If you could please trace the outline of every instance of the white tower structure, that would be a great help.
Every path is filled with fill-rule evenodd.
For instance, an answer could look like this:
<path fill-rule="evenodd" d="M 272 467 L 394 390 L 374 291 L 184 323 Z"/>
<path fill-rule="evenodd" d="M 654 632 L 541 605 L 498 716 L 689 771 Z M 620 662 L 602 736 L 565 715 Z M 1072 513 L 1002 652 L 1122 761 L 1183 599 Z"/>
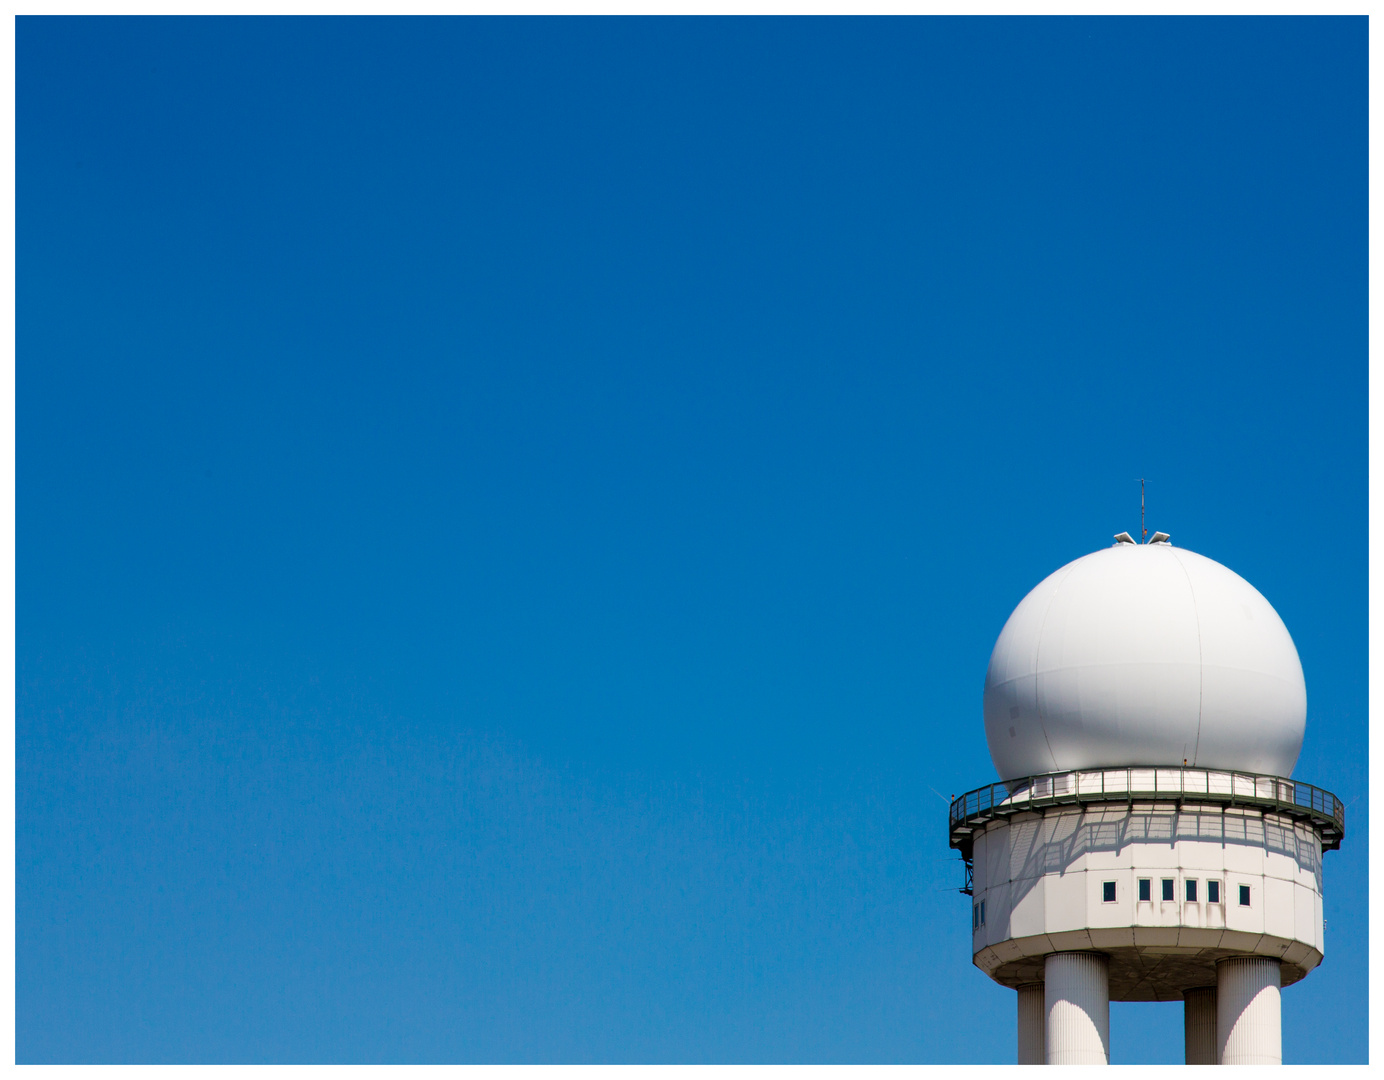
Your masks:
<path fill-rule="evenodd" d="M 1018 1063 L 1108 1063 L 1110 1001 L 1183 1001 L 1187 1064 L 1281 1063 L 1280 989 L 1305 977 L 1323 958 L 1322 859 L 1344 836 L 1344 809 L 1333 794 L 1291 779 L 1305 730 L 1306 692 L 1298 651 L 1276 611 L 1247 581 L 1210 559 L 1173 546 L 1162 532 L 1140 545 L 1122 532 L 1113 546 L 1078 559 L 1044 579 L 1014 610 L 994 646 L 984 688 L 984 723 L 992 760 L 1003 781 L 958 797 L 949 812 L 950 844 L 963 854 L 972 902 L 973 962 L 995 981 L 1018 990 Z"/>

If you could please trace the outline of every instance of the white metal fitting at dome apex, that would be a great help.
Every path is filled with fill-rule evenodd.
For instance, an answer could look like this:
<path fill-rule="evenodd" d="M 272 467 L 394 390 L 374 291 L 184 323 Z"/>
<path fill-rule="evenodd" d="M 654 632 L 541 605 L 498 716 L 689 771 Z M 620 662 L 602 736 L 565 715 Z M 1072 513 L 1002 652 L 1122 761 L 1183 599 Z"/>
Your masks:
<path fill-rule="evenodd" d="M 1048 576 L 1021 601 L 1004 626 L 990 658 L 984 689 L 984 721 L 990 754 L 1000 776 L 1007 779 L 1060 771 L 1145 765 L 1195 766 L 1289 777 L 1299 756 L 1305 731 L 1306 693 L 1300 658 L 1285 625 L 1269 602 L 1243 578 L 1209 558 L 1172 546 L 1160 532 L 1147 545 L 1120 534 L 1115 545 L 1077 559 Z"/>

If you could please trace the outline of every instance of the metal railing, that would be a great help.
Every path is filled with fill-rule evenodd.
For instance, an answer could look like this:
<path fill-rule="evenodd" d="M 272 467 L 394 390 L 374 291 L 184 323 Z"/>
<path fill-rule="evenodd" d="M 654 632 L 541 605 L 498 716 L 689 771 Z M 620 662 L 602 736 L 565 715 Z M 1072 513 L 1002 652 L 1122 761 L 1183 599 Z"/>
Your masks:
<path fill-rule="evenodd" d="M 969 863 L 974 830 L 990 821 L 1024 811 L 1064 805 L 1081 805 L 1108 802 L 1131 803 L 1139 801 L 1209 804 L 1251 807 L 1309 821 L 1322 837 L 1323 851 L 1339 849 L 1345 830 L 1345 806 L 1330 792 L 1292 779 L 1240 772 L 1184 767 L 1154 767 L 1150 766 L 1048 773 L 1005 781 L 971 791 L 951 802 L 949 818 L 950 846 L 959 850 Z"/>

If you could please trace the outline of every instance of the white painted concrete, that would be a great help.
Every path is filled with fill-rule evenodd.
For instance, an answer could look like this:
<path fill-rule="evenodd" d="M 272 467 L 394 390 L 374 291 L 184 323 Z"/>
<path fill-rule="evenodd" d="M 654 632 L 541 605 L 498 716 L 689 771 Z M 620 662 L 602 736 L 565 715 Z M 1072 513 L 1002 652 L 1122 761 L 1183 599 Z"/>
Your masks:
<path fill-rule="evenodd" d="M 1046 1063 L 1052 1065 L 1109 1064 L 1109 999 L 1107 957 L 1098 953 L 1060 952 L 1046 956 L 1044 985 L 1046 1018 L 1045 1041 Z"/>
<path fill-rule="evenodd" d="M 1219 1063 L 1219 1044 L 1217 1038 L 1217 990 L 1215 986 L 1188 989 L 1184 994 L 1185 1063 L 1189 1065 L 1213 1065 Z"/>
<path fill-rule="evenodd" d="M 1044 984 L 1038 983 L 1023 985 L 1017 989 L 1017 1064 L 1046 1064 L 1045 1044 L 1046 1012 Z"/>
<path fill-rule="evenodd" d="M 1001 968 L 1023 958 L 1071 950 L 1128 951 L 1151 954 L 1206 953 L 1210 965 L 1224 955 L 1251 954 L 1286 962 L 1285 979 L 1295 981 L 1320 963 L 1324 949 L 1321 895 L 1321 841 L 1310 826 L 1248 808 L 1115 806 L 1104 809 L 1048 810 L 991 822 L 974 839 L 974 906 L 984 905 L 985 922 L 972 926 L 975 964 L 1002 981 Z M 1140 899 L 1140 880 L 1148 881 L 1148 900 Z M 1172 899 L 1165 899 L 1165 882 L 1171 882 Z M 1186 986 L 1169 991 L 1175 1001 Z"/>
<path fill-rule="evenodd" d="M 1244 957 L 1224 960 L 1217 967 L 1217 1025 L 1220 1065 L 1249 1065 L 1282 1064 L 1280 973 L 1279 964 L 1270 958 Z"/>

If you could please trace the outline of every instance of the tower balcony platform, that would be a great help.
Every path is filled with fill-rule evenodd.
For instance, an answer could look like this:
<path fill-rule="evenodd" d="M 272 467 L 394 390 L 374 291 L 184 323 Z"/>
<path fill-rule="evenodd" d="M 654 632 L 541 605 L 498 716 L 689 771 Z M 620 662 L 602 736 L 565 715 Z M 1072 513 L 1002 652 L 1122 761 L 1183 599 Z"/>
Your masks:
<path fill-rule="evenodd" d="M 997 982 L 1015 988 L 1043 981 L 1045 958 L 1055 953 L 1096 952 L 1108 958 L 1109 1000 L 1181 1000 L 1189 990 L 1216 984 L 1216 963 L 1235 957 L 1263 957 L 1279 962 L 1283 987 L 1299 980 L 1321 961 L 1324 949 L 1320 865 L 1324 851 L 1338 848 L 1345 832 L 1345 808 L 1331 792 L 1288 778 L 1197 768 L 1132 767 L 1042 774 L 982 787 L 953 801 L 949 816 L 950 844 L 963 855 L 972 902 L 973 962 Z"/>

